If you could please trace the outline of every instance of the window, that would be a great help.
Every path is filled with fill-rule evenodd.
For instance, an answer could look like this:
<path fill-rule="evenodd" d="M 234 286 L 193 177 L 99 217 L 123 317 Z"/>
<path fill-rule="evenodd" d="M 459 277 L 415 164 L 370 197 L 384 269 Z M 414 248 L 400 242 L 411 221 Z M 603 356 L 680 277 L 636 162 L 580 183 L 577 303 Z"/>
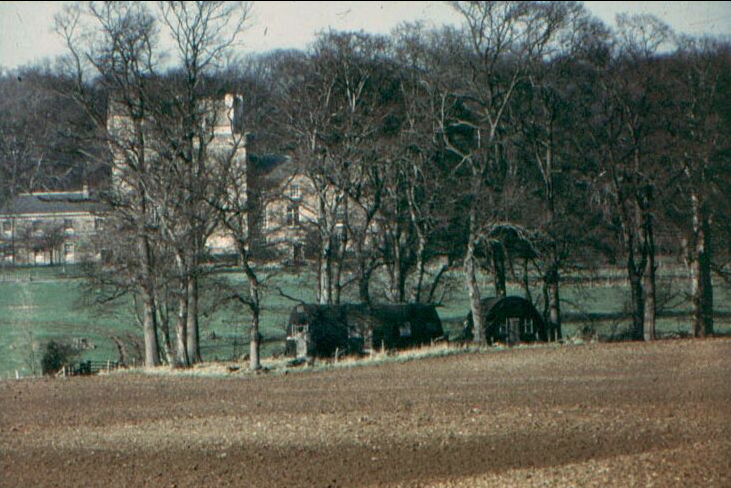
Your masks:
<path fill-rule="evenodd" d="M 522 323 L 522 329 L 521 333 L 524 335 L 531 335 L 534 333 L 533 326 L 533 321 L 529 319 Z"/>
<path fill-rule="evenodd" d="M 299 226 L 299 206 L 295 204 L 287 205 L 286 225 L 290 227 Z"/>
<path fill-rule="evenodd" d="M 295 183 L 289 185 L 289 194 L 290 198 L 295 199 L 300 199 L 301 197 L 301 189 L 299 184 L 293 184 Z"/>
<path fill-rule="evenodd" d="M 94 221 L 94 229 L 97 230 L 101 230 L 103 223 L 103 219 L 99 218 L 96 218 Z"/>
<path fill-rule="evenodd" d="M 337 224 L 335 227 L 333 236 L 334 242 L 338 245 L 344 244 L 347 240 L 347 230 L 345 226 L 341 224 Z"/>
<path fill-rule="evenodd" d="M 4 220 L 2 224 L 2 231 L 6 233 L 10 233 L 12 228 L 12 222 L 9 220 Z"/>
<path fill-rule="evenodd" d="M 73 254 L 73 244 L 67 243 L 63 245 L 63 251 L 65 256 L 69 256 L 69 255 Z"/>
<path fill-rule="evenodd" d="M 72 219 L 64 219 L 63 226 L 64 230 L 73 230 L 73 223 Z"/>
<path fill-rule="evenodd" d="M 411 330 L 411 326 L 409 322 L 406 322 L 399 326 L 399 333 L 400 337 L 405 338 L 411 337 L 412 333 Z"/>
<path fill-rule="evenodd" d="M 271 218 L 269 214 L 270 210 L 268 209 L 262 209 L 260 213 L 259 214 L 259 231 L 263 231 L 267 230 L 269 222 Z"/>

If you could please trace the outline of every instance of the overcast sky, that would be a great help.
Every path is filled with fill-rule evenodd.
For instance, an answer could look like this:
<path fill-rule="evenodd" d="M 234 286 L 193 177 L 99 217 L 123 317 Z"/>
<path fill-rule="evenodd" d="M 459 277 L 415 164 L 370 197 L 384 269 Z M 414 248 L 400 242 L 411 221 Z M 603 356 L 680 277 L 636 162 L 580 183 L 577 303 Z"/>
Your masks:
<path fill-rule="evenodd" d="M 436 25 L 459 23 L 458 16 L 443 2 L 415 2 L 386 1 L 382 2 L 255 2 L 253 22 L 243 38 L 246 51 L 262 52 L 280 48 L 304 48 L 311 42 L 316 32 L 330 28 L 338 30 L 362 30 L 373 33 L 387 33 L 401 22 L 420 20 Z M 58 37 L 51 32 L 54 14 L 60 10 L 62 2 L 0 2 L 0 67 L 12 68 L 62 54 L 63 48 Z M 678 32 L 692 34 L 731 35 L 731 1 L 719 2 L 645 2 L 634 1 L 630 2 L 585 2 L 592 13 L 611 26 L 617 13 L 648 13 L 656 15 Z"/>

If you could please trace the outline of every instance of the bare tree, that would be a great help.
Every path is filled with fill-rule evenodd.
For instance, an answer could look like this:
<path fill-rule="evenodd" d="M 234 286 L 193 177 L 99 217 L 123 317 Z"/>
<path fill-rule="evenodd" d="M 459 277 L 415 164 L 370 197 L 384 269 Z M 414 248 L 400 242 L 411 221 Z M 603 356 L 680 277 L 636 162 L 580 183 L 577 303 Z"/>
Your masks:
<path fill-rule="evenodd" d="M 315 220 L 310 223 L 315 229 L 318 237 L 318 252 L 319 299 L 321 303 L 339 302 L 346 252 L 353 252 L 360 299 L 369 302 L 368 282 L 376 264 L 372 235 L 374 222 L 380 203 L 381 181 L 381 161 L 374 141 L 380 136 L 384 92 L 378 82 L 386 80 L 379 58 L 384 51 L 385 39 L 358 33 L 339 33 L 331 32 L 320 36 L 309 55 L 284 57 L 279 64 L 278 121 L 285 142 L 290 146 L 300 174 L 306 177 L 316 196 Z"/>
<path fill-rule="evenodd" d="M 334 288 L 339 288 L 334 269 L 338 252 L 337 227 L 337 218 L 344 205 L 343 196 L 334 191 L 330 183 L 327 157 L 321 145 L 321 134 L 327 130 L 328 117 L 331 110 L 333 83 L 324 69 L 312 60 L 311 56 L 298 52 L 282 52 L 270 60 L 274 74 L 276 110 L 273 119 L 275 128 L 284 142 L 282 152 L 291 148 L 294 163 L 298 168 L 294 171 L 306 177 L 312 188 L 316 202 L 313 210 L 315 221 L 307 224 L 313 227 L 317 242 L 317 252 L 318 296 L 320 303 L 334 303 Z"/>
<path fill-rule="evenodd" d="M 383 139 L 378 145 L 388 161 L 383 170 L 383 191 L 379 222 L 383 239 L 384 263 L 389 274 L 391 299 L 400 303 L 410 299 L 416 302 L 433 302 L 445 272 L 453 266 L 460 245 L 458 236 L 447 233 L 455 201 L 452 190 L 454 181 L 441 151 L 441 142 L 437 131 L 439 115 L 439 85 L 432 81 L 441 61 L 441 32 L 425 30 L 421 25 L 406 24 L 394 31 L 391 57 L 399 69 L 397 100 L 401 109 L 389 119 L 398 136 Z M 407 281 L 412 281 L 412 290 L 407 293 Z M 430 265 L 435 265 L 434 272 L 429 272 Z"/>
<path fill-rule="evenodd" d="M 95 123 L 102 142 L 110 149 L 100 157 L 111 168 L 113 184 L 108 195 L 114 210 L 129 221 L 137 243 L 139 292 L 144 306 L 146 364 L 158 364 L 156 291 L 154 287 L 156 247 L 164 240 L 174 253 L 179 285 L 176 331 L 176 363 L 183 366 L 200 359 L 198 334 L 197 283 L 205 241 L 215 227 L 211 217 L 215 214 L 206 202 L 211 186 L 204 180 L 215 134 L 217 109 L 204 85 L 204 79 L 221 69 L 248 16 L 249 4 L 237 2 L 162 2 L 155 13 L 145 4 L 137 2 L 122 3 L 108 2 L 100 4 L 91 4 L 85 9 L 78 5 L 70 7 L 57 20 L 57 29 L 66 42 L 70 55 L 67 59 L 67 72 L 76 84 L 72 94 Z M 167 75 L 161 73 L 163 54 L 158 41 L 163 32 L 172 36 L 180 68 Z M 101 107 L 89 81 L 89 76 L 96 76 L 96 81 L 110 97 L 107 111 Z"/>
<path fill-rule="evenodd" d="M 546 55 L 532 66 L 528 81 L 519 92 L 520 100 L 512 112 L 521 126 L 520 149 L 525 159 L 534 163 L 537 170 L 536 188 L 540 199 L 532 203 L 541 209 L 529 225 L 536 233 L 533 244 L 537 251 L 533 260 L 542 276 L 545 318 L 550 327 L 549 339 L 558 340 L 562 338 L 560 287 L 561 272 L 571 268 L 580 253 L 580 248 L 585 242 L 587 223 L 577 215 L 576 209 L 588 195 L 580 191 L 575 182 L 581 181 L 581 173 L 575 170 L 577 159 L 572 142 L 576 133 L 580 133 L 585 120 L 580 109 L 581 74 L 580 62 L 594 58 L 596 49 L 606 44 L 608 31 L 602 24 L 590 17 L 583 5 L 565 2 L 556 5 L 558 26 L 556 35 L 547 48 Z"/>
<path fill-rule="evenodd" d="M 728 71 L 731 61 L 729 44 L 710 39 L 683 38 L 673 58 L 672 79 L 672 109 L 665 113 L 674 144 L 668 147 L 674 170 L 674 189 L 672 203 L 675 219 L 684 235 L 684 247 L 690 272 L 692 312 L 691 333 L 696 337 L 709 336 L 714 332 L 712 262 L 713 254 L 712 239 L 714 219 L 727 220 L 716 213 L 725 209 L 721 201 L 729 182 L 728 157 L 731 138 L 728 129 L 728 115 L 723 108 L 728 105 Z"/>
<path fill-rule="evenodd" d="M 134 235 L 138 267 L 137 285 L 143 306 L 143 328 L 145 340 L 145 365 L 152 366 L 160 364 L 154 283 L 153 240 L 154 219 L 145 179 L 152 170 L 145 125 L 150 115 L 146 104 L 148 87 L 157 65 L 156 47 L 157 30 L 153 16 L 144 5 L 114 3 L 110 2 L 101 5 L 91 4 L 85 10 L 80 4 L 69 6 L 56 19 L 56 29 L 63 39 L 70 54 L 66 59 L 66 73 L 74 83 L 74 89 L 69 93 L 84 109 L 95 124 L 102 143 L 109 143 L 110 153 L 103 158 L 112 171 L 117 191 L 109 192 L 109 201 L 129 223 Z M 99 108 L 99 101 L 88 77 L 98 75 L 100 83 L 113 97 L 109 104 L 110 115 L 108 120 L 106 111 Z"/>
<path fill-rule="evenodd" d="M 452 2 L 453 7 L 462 15 L 465 24 L 461 52 L 456 52 L 459 63 L 444 97 L 445 110 L 451 104 L 451 113 L 442 119 L 441 131 L 446 150 L 453 154 L 466 177 L 463 195 L 465 199 L 467 243 L 464 261 L 464 271 L 474 322 L 474 342 L 482 342 L 484 329 L 477 278 L 477 251 L 486 234 L 503 219 L 510 219 L 506 212 L 510 206 L 510 201 L 520 194 L 506 189 L 510 177 L 516 174 L 516 168 L 510 166 L 505 144 L 509 109 L 519 84 L 525 81 L 530 64 L 541 56 L 559 24 L 552 5 L 523 2 Z M 518 190 L 519 186 L 512 186 L 509 190 Z"/>
<path fill-rule="evenodd" d="M 664 186 L 662 166 L 658 164 L 656 146 L 662 130 L 658 117 L 658 111 L 662 90 L 660 80 L 662 65 L 656 54 L 659 47 L 670 39 L 669 29 L 655 18 L 644 16 L 636 17 L 618 16 L 619 34 L 608 60 L 593 83 L 593 89 L 598 90 L 593 115 L 588 127 L 594 149 L 592 153 L 598 163 L 597 180 L 607 199 L 609 220 L 616 222 L 625 256 L 625 264 L 630 285 L 632 309 L 632 324 L 631 334 L 634 339 L 652 340 L 655 336 L 655 275 L 656 269 L 654 237 L 658 194 Z"/>
<path fill-rule="evenodd" d="M 179 349 L 179 361 L 184 365 L 201 361 L 199 341 L 198 306 L 198 283 L 205 244 L 217 226 L 216 213 L 207 202 L 211 200 L 210 192 L 222 191 L 208 180 L 213 152 L 228 154 L 229 159 L 240 157 L 235 151 L 231 152 L 229 146 L 238 147 L 240 135 L 232 135 L 232 140 L 218 137 L 217 130 L 222 126 L 233 129 L 236 97 L 230 107 L 225 106 L 227 102 L 212 101 L 210 91 L 206 93 L 205 78 L 223 72 L 229 57 L 249 19 L 250 4 L 245 2 L 195 2 L 171 1 L 159 3 L 160 17 L 174 40 L 176 60 L 181 68 L 174 76 L 175 96 L 167 96 L 165 102 L 156 113 L 156 136 L 165 147 L 166 174 L 161 181 L 164 191 L 158 193 L 164 200 L 160 202 L 163 235 L 173 244 L 181 280 L 181 295 L 178 316 L 179 348 L 184 342 L 186 349 L 185 354 Z"/>

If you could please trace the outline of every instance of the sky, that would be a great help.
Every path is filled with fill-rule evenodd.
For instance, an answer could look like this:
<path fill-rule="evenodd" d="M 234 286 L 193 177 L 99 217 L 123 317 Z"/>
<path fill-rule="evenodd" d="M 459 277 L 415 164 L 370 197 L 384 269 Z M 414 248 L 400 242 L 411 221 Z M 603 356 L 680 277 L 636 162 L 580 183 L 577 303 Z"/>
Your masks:
<path fill-rule="evenodd" d="M 430 25 L 459 24 L 459 18 L 445 2 L 415 2 L 395 1 L 373 2 L 291 2 L 255 2 L 252 22 L 242 38 L 244 51 L 261 52 L 282 48 L 305 48 L 313 40 L 316 33 L 329 28 L 336 30 L 362 30 L 372 33 L 388 33 L 401 22 L 420 20 Z M 52 32 L 53 18 L 65 2 L 0 2 L 0 66 L 8 69 L 49 59 L 63 53 L 64 49 L 57 35 Z M 652 2 L 629 1 L 625 2 L 603 2 L 585 2 L 592 13 L 611 26 L 617 13 L 649 13 L 657 16 L 677 32 L 694 35 L 706 34 L 731 36 L 731 1 L 715 2 L 704 1 Z"/>

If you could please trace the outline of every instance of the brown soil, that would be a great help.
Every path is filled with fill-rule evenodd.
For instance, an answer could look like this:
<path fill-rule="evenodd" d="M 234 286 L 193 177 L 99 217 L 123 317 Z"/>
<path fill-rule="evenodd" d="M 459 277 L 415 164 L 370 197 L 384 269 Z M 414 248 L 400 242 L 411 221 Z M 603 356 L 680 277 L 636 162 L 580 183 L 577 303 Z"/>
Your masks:
<path fill-rule="evenodd" d="M 287 487 L 445 486 L 454 487 L 497 486 L 731 486 L 731 339 L 665 341 L 651 344 L 616 344 L 515 349 L 337 370 L 262 375 L 234 374 L 229 378 L 213 379 L 132 375 L 0 382 L 0 487 L 138 486 L 205 487 L 218 486 Z"/>

